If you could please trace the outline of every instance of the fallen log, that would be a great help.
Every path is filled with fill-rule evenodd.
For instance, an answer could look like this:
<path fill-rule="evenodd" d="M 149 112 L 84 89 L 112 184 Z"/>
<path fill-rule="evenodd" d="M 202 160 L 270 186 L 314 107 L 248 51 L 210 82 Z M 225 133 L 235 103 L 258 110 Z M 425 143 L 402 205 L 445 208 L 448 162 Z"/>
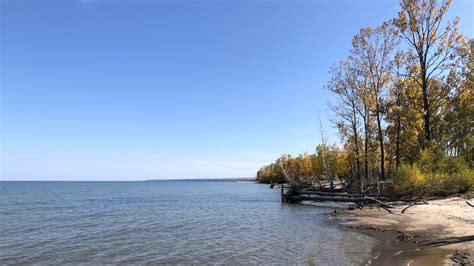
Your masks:
<path fill-rule="evenodd" d="M 332 189 L 328 187 L 320 187 L 319 190 L 323 192 L 331 192 L 335 193 L 342 192 L 346 192 L 350 191 L 348 189 L 343 187 L 341 188 L 332 188 Z"/>
<path fill-rule="evenodd" d="M 394 207 L 390 205 L 372 197 L 365 196 L 361 197 L 353 197 L 333 196 L 310 196 L 296 195 L 292 196 L 284 195 L 285 201 L 291 202 L 308 201 L 325 202 L 323 201 L 342 202 L 348 202 L 359 203 L 370 202 L 375 203 L 386 209 Z"/>
<path fill-rule="evenodd" d="M 394 207 L 379 200 L 375 198 L 366 196 L 365 199 L 368 200 L 378 203 L 381 207 L 383 207 L 387 209 L 390 208 L 394 208 Z M 390 213 L 392 212 L 390 211 L 389 211 Z"/>
<path fill-rule="evenodd" d="M 342 192 L 334 192 L 316 191 L 301 191 L 298 193 L 303 194 L 309 195 L 328 196 L 335 196 L 354 197 L 364 197 L 364 195 L 362 194 L 358 194 L 352 193 L 354 194 Z"/>
<path fill-rule="evenodd" d="M 318 191 L 301 191 L 300 190 L 299 195 L 313 195 L 331 197 L 355 198 L 368 198 L 373 201 L 375 200 L 384 201 L 389 201 L 392 199 L 388 198 L 379 196 L 378 195 L 370 196 L 359 194 L 351 193 L 353 194 L 347 193 L 326 192 Z"/>
<path fill-rule="evenodd" d="M 415 201 L 416 202 L 412 203 L 405 207 L 401 210 L 401 214 L 404 214 L 407 209 L 413 206 L 418 205 L 425 204 L 429 204 L 428 202 L 424 201 L 419 202 Z"/>
<path fill-rule="evenodd" d="M 363 202 L 366 200 L 362 197 L 358 198 L 352 198 L 336 197 L 328 196 L 330 197 L 318 196 L 313 196 L 295 195 L 291 196 L 285 195 L 285 197 L 288 201 L 292 202 L 305 201 L 315 201 L 320 202 L 324 201 L 345 202 L 354 202 L 354 203 L 359 202 Z"/>
<path fill-rule="evenodd" d="M 407 209 L 417 204 L 415 203 L 413 204 L 411 204 L 405 207 L 401 210 L 401 214 L 404 214 Z"/>

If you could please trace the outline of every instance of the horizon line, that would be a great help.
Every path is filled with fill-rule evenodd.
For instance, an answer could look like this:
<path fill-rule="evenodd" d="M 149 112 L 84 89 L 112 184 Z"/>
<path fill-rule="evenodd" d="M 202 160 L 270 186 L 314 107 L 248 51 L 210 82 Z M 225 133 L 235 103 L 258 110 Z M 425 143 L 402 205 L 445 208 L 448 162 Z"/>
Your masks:
<path fill-rule="evenodd" d="M 6 180 L 0 179 L 0 182 L 143 182 L 164 181 L 217 181 L 221 180 L 226 181 L 226 180 L 230 181 L 235 180 L 255 180 L 255 177 L 224 177 L 222 178 L 175 178 L 153 179 L 148 179 L 126 180 L 46 180 Z"/>

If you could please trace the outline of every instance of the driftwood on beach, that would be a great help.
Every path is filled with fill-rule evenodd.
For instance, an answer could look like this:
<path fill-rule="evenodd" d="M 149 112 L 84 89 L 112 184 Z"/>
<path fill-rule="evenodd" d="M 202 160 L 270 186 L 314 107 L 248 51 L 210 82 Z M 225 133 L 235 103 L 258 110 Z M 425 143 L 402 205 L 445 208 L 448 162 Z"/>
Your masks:
<path fill-rule="evenodd" d="M 369 203 L 375 203 L 387 208 L 392 208 L 394 207 L 381 201 L 375 198 L 366 196 L 361 196 L 357 197 L 351 196 L 348 197 L 344 195 L 336 196 L 307 196 L 300 195 L 296 196 L 291 196 L 287 197 L 288 202 L 309 201 L 313 201 L 322 202 L 327 201 L 338 202 Z"/>
<path fill-rule="evenodd" d="M 354 191 L 349 191 L 343 188 L 334 189 L 334 188 L 321 187 L 315 188 L 302 185 L 290 184 L 281 186 L 281 192 L 282 202 L 295 203 L 304 201 L 323 202 L 334 202 L 355 203 L 359 209 L 366 205 L 375 205 L 385 209 L 390 213 L 393 213 L 391 209 L 393 209 L 394 205 L 405 204 L 409 204 L 401 210 L 402 215 L 407 209 L 415 205 L 422 204 L 426 204 L 426 200 L 418 197 L 408 191 L 397 194 L 375 193 L 371 193 L 367 190 L 363 192 L 358 193 Z M 427 188 L 425 184 L 424 187 L 419 189 Z M 414 191 L 418 188 L 414 188 Z"/>

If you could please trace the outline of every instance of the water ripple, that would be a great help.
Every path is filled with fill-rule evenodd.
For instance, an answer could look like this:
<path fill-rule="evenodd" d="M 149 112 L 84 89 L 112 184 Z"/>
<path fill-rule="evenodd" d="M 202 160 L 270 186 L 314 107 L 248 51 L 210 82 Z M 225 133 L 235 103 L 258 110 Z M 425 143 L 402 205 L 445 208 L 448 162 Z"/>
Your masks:
<path fill-rule="evenodd" d="M 101 264 L 105 263 L 136 264 L 262 264 L 306 264 L 331 265 L 333 256 L 338 255 L 341 264 L 361 264 L 370 254 L 373 240 L 365 236 L 341 230 L 325 221 L 327 209 L 310 206 L 282 205 L 279 198 L 279 191 L 269 190 L 267 186 L 229 182 L 162 182 L 0 182 L 0 264 L 34 263 L 43 264 Z"/>

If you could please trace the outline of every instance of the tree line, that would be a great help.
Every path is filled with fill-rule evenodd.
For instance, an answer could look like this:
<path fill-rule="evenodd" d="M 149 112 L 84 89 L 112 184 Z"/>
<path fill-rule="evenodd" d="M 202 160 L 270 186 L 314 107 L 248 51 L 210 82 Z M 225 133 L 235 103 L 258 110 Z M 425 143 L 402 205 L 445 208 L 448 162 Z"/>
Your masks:
<path fill-rule="evenodd" d="M 335 100 L 330 107 L 333 113 L 332 122 L 339 132 L 342 139 L 342 146 L 326 145 L 322 136 L 323 144 L 317 146 L 315 154 L 305 154 L 294 157 L 284 155 L 271 164 L 263 167 L 257 172 L 257 180 L 261 182 L 279 182 L 292 181 L 313 183 L 322 180 L 340 180 L 348 186 L 359 189 L 386 181 L 395 182 L 401 187 L 437 181 L 456 186 L 461 190 L 474 189 L 474 172 L 472 168 L 474 160 L 474 101 L 473 88 L 474 80 L 473 63 L 474 41 L 466 39 L 458 30 L 459 17 L 447 22 L 445 16 L 453 0 L 401 0 L 398 16 L 376 27 L 364 28 L 353 38 L 348 57 L 334 65 L 330 70 L 330 79 L 325 87 L 334 95 Z"/>

